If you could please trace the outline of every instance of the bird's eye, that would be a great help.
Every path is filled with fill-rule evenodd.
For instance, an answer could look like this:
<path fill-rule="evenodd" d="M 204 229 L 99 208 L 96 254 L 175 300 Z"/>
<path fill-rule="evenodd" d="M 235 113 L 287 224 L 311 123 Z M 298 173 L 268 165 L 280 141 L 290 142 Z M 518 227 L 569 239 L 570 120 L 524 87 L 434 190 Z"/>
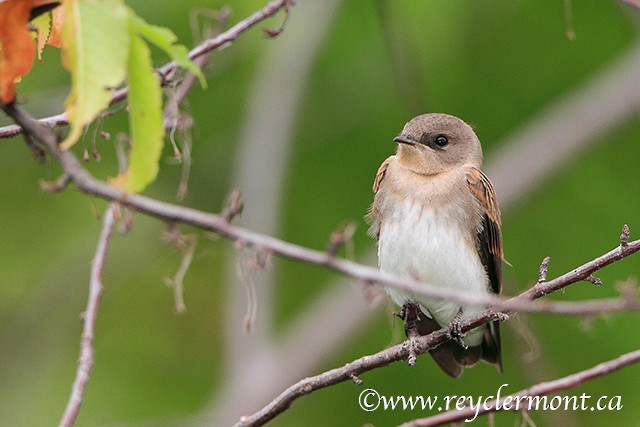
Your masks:
<path fill-rule="evenodd" d="M 445 147 L 449 142 L 447 137 L 443 135 L 440 135 L 436 137 L 434 143 L 439 147 Z"/>

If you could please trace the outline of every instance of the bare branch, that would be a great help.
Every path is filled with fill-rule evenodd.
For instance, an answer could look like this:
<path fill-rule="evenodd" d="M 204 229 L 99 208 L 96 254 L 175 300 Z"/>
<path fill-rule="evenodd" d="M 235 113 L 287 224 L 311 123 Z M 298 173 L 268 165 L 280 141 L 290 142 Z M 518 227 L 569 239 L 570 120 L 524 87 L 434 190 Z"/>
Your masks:
<path fill-rule="evenodd" d="M 94 350 L 93 345 L 95 326 L 100 296 L 102 292 L 102 273 L 111 237 L 113 233 L 115 221 L 115 209 L 114 204 L 110 204 L 103 216 L 103 225 L 96 251 L 92 264 L 87 306 L 83 316 L 84 325 L 81 339 L 80 354 L 75 379 L 72 387 L 72 391 L 64 413 L 58 427 L 69 427 L 73 425 L 78 414 L 93 363 Z"/>
<path fill-rule="evenodd" d="M 68 124 L 66 113 L 63 113 L 38 120 L 44 125 L 51 128 Z M 8 125 L 0 128 L 0 138 L 10 138 L 19 135 L 23 133 L 23 129 L 19 126 L 14 124 L 15 125 Z"/>
<path fill-rule="evenodd" d="M 395 362 L 407 360 L 411 354 L 420 355 L 450 339 L 447 329 L 442 329 L 428 335 L 415 337 L 411 342 L 407 341 L 393 346 L 374 354 L 362 357 L 341 367 L 327 371 L 315 376 L 306 378 L 289 387 L 262 409 L 252 415 L 242 417 L 234 427 L 261 426 L 289 408 L 294 400 L 318 390 L 346 381 L 352 380 L 354 376 L 358 378 L 360 374 L 378 368 L 383 367 Z M 501 316 L 490 309 L 478 315 L 461 322 L 461 329 L 462 333 L 493 320 L 498 320 Z"/>
<path fill-rule="evenodd" d="M 516 298 L 507 299 L 488 294 L 480 295 L 458 292 L 419 281 L 410 277 L 402 277 L 344 259 L 332 256 L 328 253 L 311 249 L 284 241 L 271 236 L 233 225 L 220 216 L 160 201 L 136 194 L 129 194 L 93 177 L 82 165 L 71 151 L 61 151 L 57 145 L 57 139 L 51 130 L 44 126 L 15 104 L 2 105 L 5 112 L 37 139 L 55 156 L 67 174 L 81 191 L 107 200 L 114 201 L 148 215 L 170 222 L 182 223 L 213 232 L 229 240 L 242 242 L 243 246 L 266 250 L 285 257 L 335 270 L 365 283 L 383 283 L 414 294 L 436 299 L 454 301 L 464 304 L 476 306 L 492 306 L 499 311 L 517 311 L 562 313 L 561 308 L 554 303 L 534 304 L 530 301 L 560 288 L 579 281 L 585 280 L 598 270 L 616 261 L 640 250 L 640 240 L 629 242 L 625 249 L 619 246 L 602 256 L 560 277 L 548 282 L 537 284 Z M 567 314 L 575 314 L 576 309 L 570 309 Z"/>
<path fill-rule="evenodd" d="M 478 410 L 470 408 L 450 411 L 433 416 L 404 423 L 399 427 L 423 427 L 438 426 L 468 419 L 474 418 L 478 415 L 499 411 L 510 410 L 526 410 L 528 406 L 515 408 L 514 400 L 519 403 L 528 402 L 524 397 L 531 396 L 541 396 L 577 387 L 585 382 L 608 374 L 633 364 L 640 362 L 640 350 L 636 350 L 590 368 L 556 380 L 540 383 L 510 395 L 484 403 Z"/>
<path fill-rule="evenodd" d="M 619 246 L 603 255 L 594 259 L 571 271 L 550 281 L 542 283 L 538 283 L 518 296 L 507 301 L 503 304 L 496 306 L 495 308 L 502 311 L 538 311 L 536 310 L 529 310 L 520 304 L 525 301 L 537 299 L 547 294 L 558 290 L 569 285 L 583 280 L 587 280 L 595 272 L 615 262 L 640 250 L 640 239 L 633 242 L 629 242 L 628 246 L 624 249 Z M 555 311 L 551 309 L 552 312 L 561 313 L 562 311 Z M 547 311 L 542 309 L 539 311 Z"/>
<path fill-rule="evenodd" d="M 250 416 L 242 417 L 235 427 L 259 426 L 264 424 L 290 407 L 294 400 L 317 390 L 346 381 L 367 371 L 388 365 L 394 362 L 407 360 L 424 353 L 451 339 L 447 327 L 428 335 L 413 337 L 404 342 L 371 355 L 365 356 L 347 364 L 342 367 L 333 369 L 312 377 L 308 377 L 289 387 L 262 409 Z M 530 307 L 545 307 L 539 304 L 531 305 L 532 300 L 540 298 L 586 278 L 590 276 L 592 272 L 620 259 L 625 256 L 619 247 L 553 280 L 544 283 L 540 283 L 494 308 L 490 308 L 475 316 L 462 321 L 460 325 L 463 333 L 494 320 L 505 320 L 504 312 L 516 311 L 515 307 L 525 307 L 527 302 Z M 593 308 L 600 309 L 601 300 L 587 303 Z M 635 244 L 640 248 L 640 240 L 629 244 L 627 251 Z M 626 302 L 622 300 L 616 300 L 616 304 Z M 640 302 L 635 301 L 634 305 L 638 308 Z M 496 312 L 497 308 L 503 312 Z"/>

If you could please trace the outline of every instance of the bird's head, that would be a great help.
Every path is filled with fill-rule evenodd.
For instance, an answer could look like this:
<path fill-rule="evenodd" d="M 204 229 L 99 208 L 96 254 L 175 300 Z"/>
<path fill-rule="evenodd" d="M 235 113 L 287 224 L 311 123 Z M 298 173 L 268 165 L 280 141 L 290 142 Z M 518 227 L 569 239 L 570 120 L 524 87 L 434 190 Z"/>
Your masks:
<path fill-rule="evenodd" d="M 465 164 L 471 165 L 479 168 L 482 162 L 482 151 L 480 143 L 473 129 L 463 121 L 453 116 L 446 114 L 433 113 L 418 116 L 414 118 L 405 125 L 400 135 L 393 139 L 398 143 L 397 157 L 400 164 L 417 173 L 428 175 L 436 174 L 450 170 Z"/>

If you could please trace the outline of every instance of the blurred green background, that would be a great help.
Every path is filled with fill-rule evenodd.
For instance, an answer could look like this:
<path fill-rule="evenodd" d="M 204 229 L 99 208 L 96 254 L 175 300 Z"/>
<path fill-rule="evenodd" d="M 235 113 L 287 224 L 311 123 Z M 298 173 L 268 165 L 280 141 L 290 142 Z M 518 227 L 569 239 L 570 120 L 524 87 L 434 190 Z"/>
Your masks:
<path fill-rule="evenodd" d="M 193 118 L 191 175 L 184 205 L 219 212 L 229 191 L 239 187 L 247 207 L 238 224 L 303 245 L 323 250 L 333 229 L 353 221 L 359 228 L 343 255 L 374 265 L 374 241 L 367 237 L 363 217 L 372 199 L 371 184 L 379 164 L 395 150 L 392 139 L 412 116 L 426 112 L 449 112 L 474 125 L 484 147 L 486 168 L 502 204 L 505 254 L 512 265 L 505 270 L 505 293 L 512 295 L 534 283 L 542 258 L 551 256 L 550 277 L 557 276 L 615 247 L 623 224 L 628 222 L 634 239 L 640 234 L 640 37 L 640 12 L 618 1 L 390 1 L 297 0 L 285 32 L 275 40 L 264 39 L 260 28 L 279 28 L 282 14 L 251 30 L 226 49 L 213 53 L 206 91 L 194 87 L 184 108 Z M 162 239 L 166 225 L 136 213 L 132 233 L 114 238 L 104 274 L 105 288 L 97 321 L 95 363 L 76 426 L 177 426 L 228 425 L 259 408 L 293 382 L 379 350 L 402 340 L 402 326 L 390 315 L 395 308 L 377 293 L 327 270 L 274 257 L 266 271 L 250 267 L 255 256 L 207 233 L 180 226 L 180 230 L 200 236 L 194 260 L 185 280 L 186 313 L 175 314 L 172 290 L 162 281 L 176 272 L 182 255 Z M 35 162 L 20 138 L 0 141 L 0 225 L 0 424 L 8 426 L 55 426 L 64 409 L 75 372 L 90 266 L 101 225 L 98 217 L 106 205 L 71 188 L 60 194 L 42 193 L 38 180 L 55 180 L 61 170 L 53 161 Z M 505 371 L 501 376 L 488 364 L 467 370 L 458 381 L 447 377 L 425 356 L 413 368 L 401 362 L 362 375 L 362 388 L 348 382 L 303 397 L 272 426 L 393 425 L 432 413 L 417 410 L 363 412 L 356 402 L 361 389 L 372 388 L 385 395 L 492 395 L 504 383 L 506 393 L 578 371 L 640 347 L 638 314 L 580 317 L 517 314 L 503 328 Z M 640 425 L 640 367 L 632 366 L 562 394 L 622 396 L 622 411 L 541 411 L 528 414 L 536 426 Z M 146 21 L 173 29 L 186 46 L 197 42 L 189 17 L 202 8 L 219 9 L 228 4 L 233 11 L 228 26 L 266 4 L 262 1 L 211 1 L 151 2 L 127 1 Z M 62 111 L 69 81 L 55 49 L 46 49 L 43 64 L 37 64 L 18 89 L 26 109 L 40 118 Z M 638 254 L 597 273 L 605 285 L 577 284 L 548 299 L 572 300 L 614 297 L 621 283 L 635 283 L 640 271 Z M 117 173 L 113 140 L 127 129 L 123 112 L 103 120 L 100 128 L 112 134 L 111 141 L 95 140 L 101 161 L 90 160 L 86 167 L 102 179 Z M 160 177 L 145 194 L 173 202 L 183 167 L 174 163 L 168 146 Z M 257 317 L 251 333 L 245 334 L 246 288 L 256 292 Z M 527 425 L 521 414 L 501 413 L 493 417 L 497 426 Z M 84 140 L 91 151 L 95 129 L 92 125 Z M 488 425 L 488 418 L 480 418 L 474 425 Z M 156 64 L 166 60 L 158 51 Z M 177 135 L 180 144 L 190 137 Z"/>

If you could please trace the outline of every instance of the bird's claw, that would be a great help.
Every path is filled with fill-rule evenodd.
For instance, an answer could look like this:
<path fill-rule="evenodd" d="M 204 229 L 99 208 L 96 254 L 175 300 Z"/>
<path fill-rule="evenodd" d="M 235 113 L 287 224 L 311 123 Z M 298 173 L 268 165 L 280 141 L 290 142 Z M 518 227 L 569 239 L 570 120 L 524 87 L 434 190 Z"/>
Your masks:
<path fill-rule="evenodd" d="M 466 334 L 462 332 L 461 321 L 463 311 L 461 307 L 452 320 L 447 329 L 447 338 L 457 343 L 461 347 L 466 350 L 469 347 L 464 343 L 463 339 Z"/>
<path fill-rule="evenodd" d="M 408 349 L 408 362 L 410 366 L 414 366 L 417 360 L 417 354 L 416 349 L 417 345 L 415 341 L 415 337 L 419 336 L 417 328 L 417 323 L 419 316 L 419 309 L 417 305 L 408 301 L 403 306 L 400 312 L 394 314 L 403 320 L 406 334 L 408 339 L 407 343 Z"/>

